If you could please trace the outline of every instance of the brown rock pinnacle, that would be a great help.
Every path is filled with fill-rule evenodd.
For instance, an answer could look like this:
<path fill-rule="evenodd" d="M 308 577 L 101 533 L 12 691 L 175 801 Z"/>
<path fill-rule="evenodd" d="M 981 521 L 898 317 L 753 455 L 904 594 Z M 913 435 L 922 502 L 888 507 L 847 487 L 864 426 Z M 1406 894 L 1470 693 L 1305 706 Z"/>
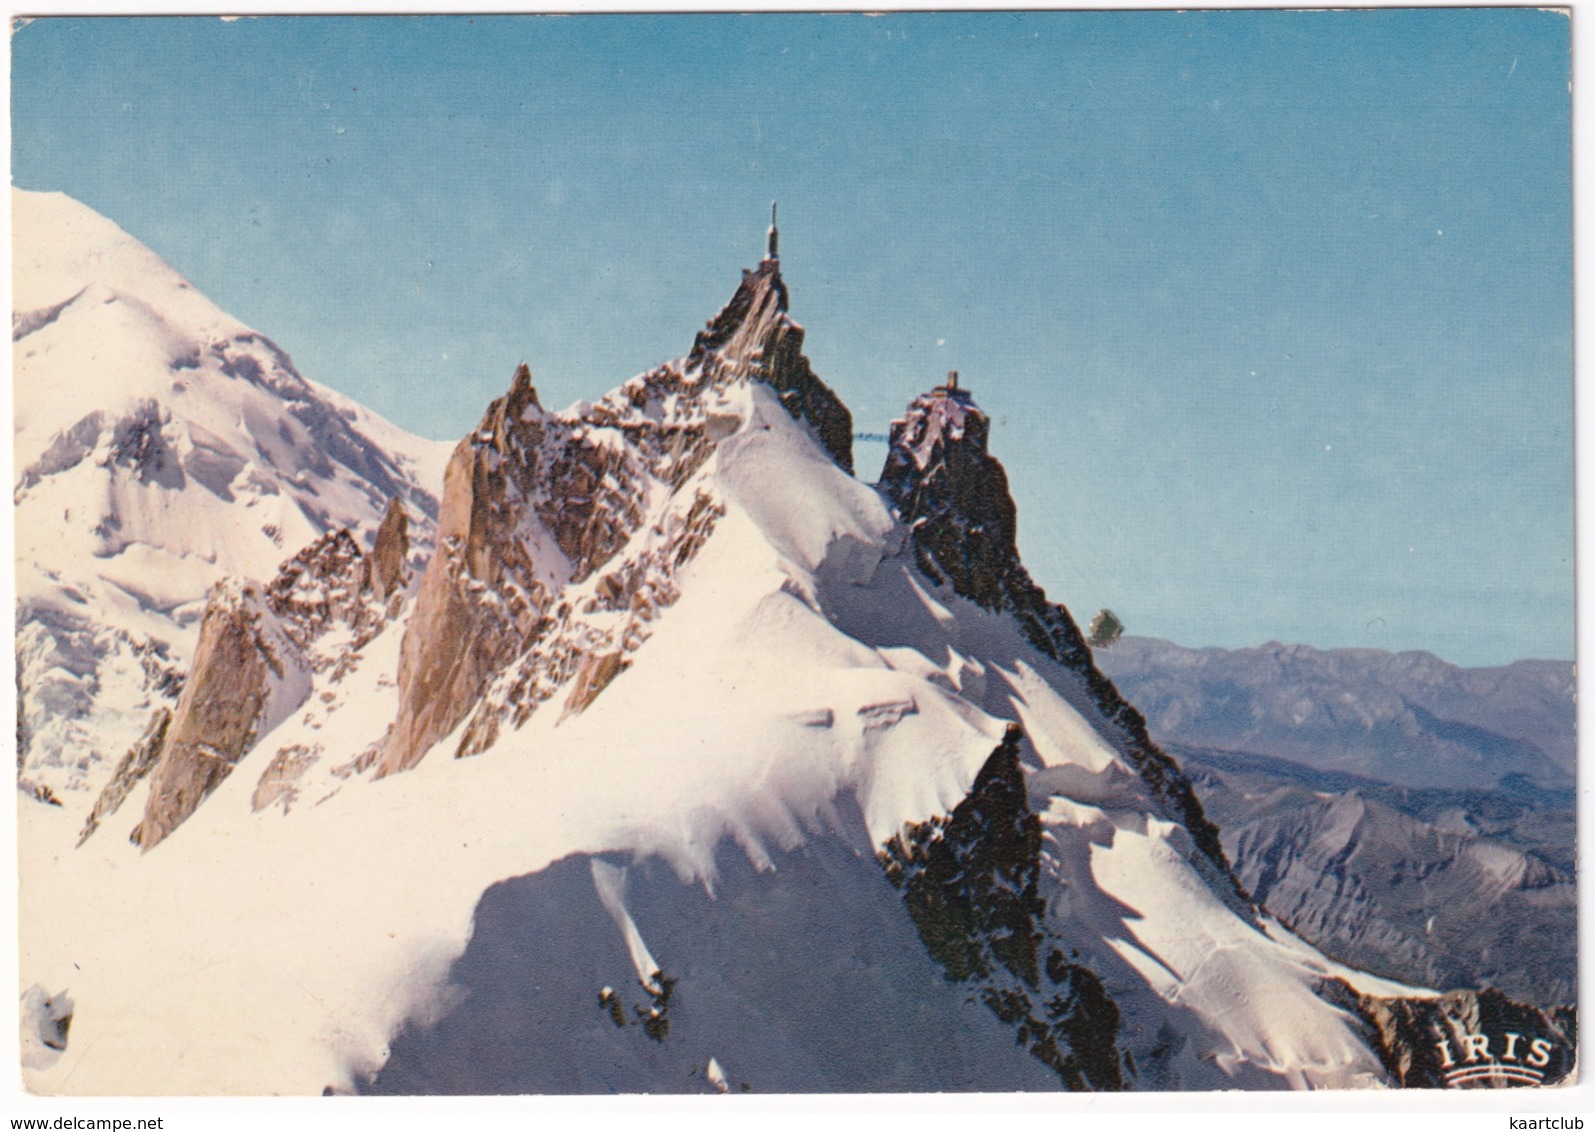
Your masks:
<path fill-rule="evenodd" d="M 282 660 L 262 632 L 262 618 L 267 617 L 259 591 L 251 584 L 232 594 L 214 593 L 204 616 L 191 676 L 178 703 L 158 764 L 151 774 L 149 798 L 143 818 L 130 837 L 147 852 L 179 826 L 231 772 L 235 763 L 253 745 L 267 701 L 271 676 L 283 676 Z"/>
<path fill-rule="evenodd" d="M 401 706 L 378 763 L 379 777 L 414 766 L 436 741 L 458 724 L 473 706 L 518 621 L 522 632 L 531 629 L 546 603 L 547 592 L 536 580 L 536 567 L 524 542 L 514 536 L 525 505 L 536 489 L 544 413 L 524 363 L 515 372 L 509 391 L 491 404 L 480 426 L 457 445 L 446 469 L 436 551 L 423 576 L 414 613 L 401 647 L 399 678 Z M 508 582 L 512 603 L 501 609 L 479 598 Z"/>
<path fill-rule="evenodd" d="M 373 550 L 364 563 L 362 587 L 372 590 L 379 602 L 386 601 L 390 594 L 402 589 L 406 582 L 404 567 L 409 548 L 408 529 L 408 517 L 399 499 L 396 495 L 390 499 L 377 533 Z"/>
<path fill-rule="evenodd" d="M 834 392 L 816 376 L 802 351 L 805 329 L 787 316 L 788 293 L 775 259 L 765 259 L 755 271 L 745 272 L 741 284 L 729 304 L 699 333 L 686 363 L 689 370 L 696 364 L 719 371 L 731 366 L 738 376 L 753 376 L 774 388 L 791 416 L 808 424 L 839 466 L 852 473 L 852 414 Z"/>
<path fill-rule="evenodd" d="M 478 754 L 496 742 L 503 719 L 519 726 L 538 703 L 584 671 L 579 703 L 592 699 L 626 664 L 623 654 L 646 634 L 584 621 L 609 590 L 575 601 L 561 600 L 570 588 L 608 569 L 649 594 L 645 608 L 675 593 L 668 576 L 700 545 L 720 511 L 712 499 L 683 489 L 738 421 L 715 417 L 724 389 L 752 380 L 771 386 L 790 415 L 805 424 L 837 463 L 851 472 L 852 415 L 814 373 L 802 352 L 803 328 L 787 316 L 787 292 L 774 258 L 745 273 L 731 301 L 697 336 L 688 356 L 633 378 L 603 399 L 559 414 L 544 411 L 525 365 L 519 366 L 505 395 L 492 403 L 479 426 L 458 445 L 447 468 L 436 551 L 425 569 L 401 649 L 398 712 L 376 762 L 379 777 L 410 768 L 467 719 L 455 756 Z M 678 519 L 644 530 L 648 509 L 661 497 L 680 503 Z M 670 539 L 678 540 L 670 564 L 657 558 Z M 626 562 L 610 565 L 630 545 Z"/>

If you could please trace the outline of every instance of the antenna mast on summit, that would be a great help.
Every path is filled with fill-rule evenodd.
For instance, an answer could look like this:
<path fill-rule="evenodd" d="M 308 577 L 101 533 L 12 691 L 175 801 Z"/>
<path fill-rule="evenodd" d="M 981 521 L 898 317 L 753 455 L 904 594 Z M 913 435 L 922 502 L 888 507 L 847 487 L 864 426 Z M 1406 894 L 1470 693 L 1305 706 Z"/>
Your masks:
<path fill-rule="evenodd" d="M 767 259 L 773 261 L 778 260 L 778 241 L 779 235 L 776 222 L 777 202 L 772 200 L 771 213 L 771 223 L 767 233 L 768 247 Z"/>

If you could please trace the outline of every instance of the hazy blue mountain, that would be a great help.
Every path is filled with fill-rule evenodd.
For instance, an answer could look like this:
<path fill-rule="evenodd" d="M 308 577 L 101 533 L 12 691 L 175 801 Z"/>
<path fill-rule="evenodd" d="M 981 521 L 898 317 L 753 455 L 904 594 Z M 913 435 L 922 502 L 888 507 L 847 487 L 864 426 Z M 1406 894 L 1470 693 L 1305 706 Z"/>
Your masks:
<path fill-rule="evenodd" d="M 1264 753 L 1325 770 L 1338 770 L 1415 787 L 1492 787 L 1514 775 L 1547 786 L 1571 785 L 1575 754 L 1573 663 L 1525 659 L 1502 667 L 1465 669 L 1422 651 L 1392 653 L 1371 649 L 1321 649 L 1273 642 L 1249 649 L 1188 648 L 1153 638 L 1127 637 L 1097 655 L 1099 664 L 1146 717 L 1151 732 L 1185 744 Z"/>
<path fill-rule="evenodd" d="M 1275 644 L 1245 650 L 1188 649 L 1159 639 L 1129 638 L 1097 653 L 1099 664 L 1146 714 L 1151 732 L 1186 768 L 1242 882 L 1254 897 L 1329 955 L 1372 971 L 1429 986 L 1491 986 L 1542 1006 L 1575 1000 L 1576 924 L 1573 670 L 1570 662 L 1524 661 L 1497 668 L 1461 669 L 1427 653 L 1316 649 Z"/>

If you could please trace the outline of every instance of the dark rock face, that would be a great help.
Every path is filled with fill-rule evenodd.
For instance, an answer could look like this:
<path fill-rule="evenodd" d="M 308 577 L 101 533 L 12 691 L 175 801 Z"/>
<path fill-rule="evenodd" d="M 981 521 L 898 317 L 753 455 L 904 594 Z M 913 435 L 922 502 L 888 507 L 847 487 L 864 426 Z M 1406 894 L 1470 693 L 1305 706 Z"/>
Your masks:
<path fill-rule="evenodd" d="M 845 405 L 813 372 L 802 350 L 804 329 L 788 317 L 788 293 L 775 260 L 766 260 L 755 271 L 747 273 L 730 303 L 699 333 L 687 361 L 688 367 L 714 365 L 717 359 L 752 368 L 760 380 L 774 388 L 791 416 L 808 424 L 839 466 L 852 473 L 852 415 Z"/>
<path fill-rule="evenodd" d="M 1149 738 L 1144 719 L 1096 666 L 1091 650 L 1066 607 L 1049 601 L 1021 563 L 1016 544 L 1016 510 L 1002 465 L 988 453 L 989 420 L 966 390 L 942 387 L 914 399 L 904 417 L 892 423 L 889 454 L 878 485 L 911 531 L 918 564 L 931 578 L 989 610 L 1010 612 L 1035 648 L 1083 677 L 1089 695 L 1109 725 L 1120 733 L 1121 748 L 1170 815 L 1186 827 L 1198 848 L 1242 898 L 1246 897 L 1228 864 L 1216 827 L 1209 822 L 1190 783 L 1177 764 Z"/>
<path fill-rule="evenodd" d="M 802 329 L 786 315 L 787 292 L 773 261 L 744 276 L 732 300 L 696 339 L 688 357 L 636 377 L 599 402 L 560 415 L 543 410 L 525 366 L 517 370 L 508 393 L 491 405 L 481 425 L 461 442 L 447 468 L 437 551 L 426 568 L 400 655 L 400 709 L 377 763 L 383 776 L 414 766 L 444 736 L 469 718 L 455 755 L 472 755 L 492 746 L 506 720 L 518 726 L 564 681 L 602 655 L 610 678 L 630 663 L 624 655 L 644 640 L 654 611 L 676 600 L 673 576 L 705 540 L 720 512 L 719 504 L 686 484 L 737 422 L 714 415 L 716 396 L 735 382 L 758 381 L 774 387 L 787 411 L 810 427 L 840 465 L 851 469 L 851 416 L 801 354 Z M 679 497 L 657 534 L 665 544 L 619 553 L 642 534 L 643 507 L 657 484 Z M 634 614 L 622 631 L 598 630 L 583 621 L 585 614 L 620 601 Z M 561 600 L 564 588 L 597 577 L 600 581 L 592 610 Z M 588 683 L 595 696 L 608 680 Z"/>
<path fill-rule="evenodd" d="M 1414 1088 L 1504 1088 L 1560 1084 L 1576 1067 L 1577 1031 L 1575 1010 L 1564 1006 L 1548 1012 L 1516 1003 L 1494 989 L 1452 992 L 1433 998 L 1380 999 L 1362 995 L 1337 980 L 1319 992 L 1361 1018 L 1369 1041 L 1398 1085 Z"/>
<path fill-rule="evenodd" d="M 1020 730 L 1015 726 L 982 768 L 969 793 L 949 817 L 905 827 L 879 854 L 889 880 L 899 889 L 928 953 L 944 970 L 949 981 L 974 985 L 982 1002 L 1004 1023 L 1016 1028 L 1019 1043 L 1057 1074 L 1064 1087 L 1073 1090 L 1117 1090 L 1125 1087 L 1117 1043 L 1120 1013 L 1098 977 L 1086 965 L 1069 962 L 1059 941 L 1050 938 L 1044 926 L 1046 907 L 1039 894 L 1041 823 L 1029 806 L 1019 754 Z"/>
<path fill-rule="evenodd" d="M 1017 515 L 1003 466 L 988 453 L 989 421 L 967 391 L 939 388 L 914 400 L 905 416 L 892 424 L 888 457 L 879 483 L 912 530 L 921 568 L 962 595 L 990 610 L 1013 608 L 1012 596 L 1029 580 L 1019 561 L 1016 543 Z"/>

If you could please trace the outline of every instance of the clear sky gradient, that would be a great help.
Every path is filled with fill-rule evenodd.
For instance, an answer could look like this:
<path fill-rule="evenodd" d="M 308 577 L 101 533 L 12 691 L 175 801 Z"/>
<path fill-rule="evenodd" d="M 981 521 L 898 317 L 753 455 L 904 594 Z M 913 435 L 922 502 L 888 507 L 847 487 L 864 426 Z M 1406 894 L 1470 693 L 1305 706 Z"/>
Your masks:
<path fill-rule="evenodd" d="M 1109 605 L 1134 632 L 1231 647 L 1278 640 L 1430 650 L 1468 665 L 1573 655 L 1570 29 L 1565 15 L 1522 9 L 1314 12 L 1109 13 L 39 20 L 13 35 L 13 182 L 73 194 L 152 246 L 224 308 L 278 340 L 303 371 L 427 437 L 460 437 L 526 359 L 548 405 L 598 396 L 633 373 L 680 354 L 760 255 L 770 199 L 781 199 L 783 269 L 815 368 L 851 406 L 859 429 L 881 433 L 911 397 L 955 367 L 986 409 L 1020 507 L 1020 545 L 1036 577 L 1082 619 Z M 859 471 L 872 479 L 885 447 L 861 441 Z"/>

